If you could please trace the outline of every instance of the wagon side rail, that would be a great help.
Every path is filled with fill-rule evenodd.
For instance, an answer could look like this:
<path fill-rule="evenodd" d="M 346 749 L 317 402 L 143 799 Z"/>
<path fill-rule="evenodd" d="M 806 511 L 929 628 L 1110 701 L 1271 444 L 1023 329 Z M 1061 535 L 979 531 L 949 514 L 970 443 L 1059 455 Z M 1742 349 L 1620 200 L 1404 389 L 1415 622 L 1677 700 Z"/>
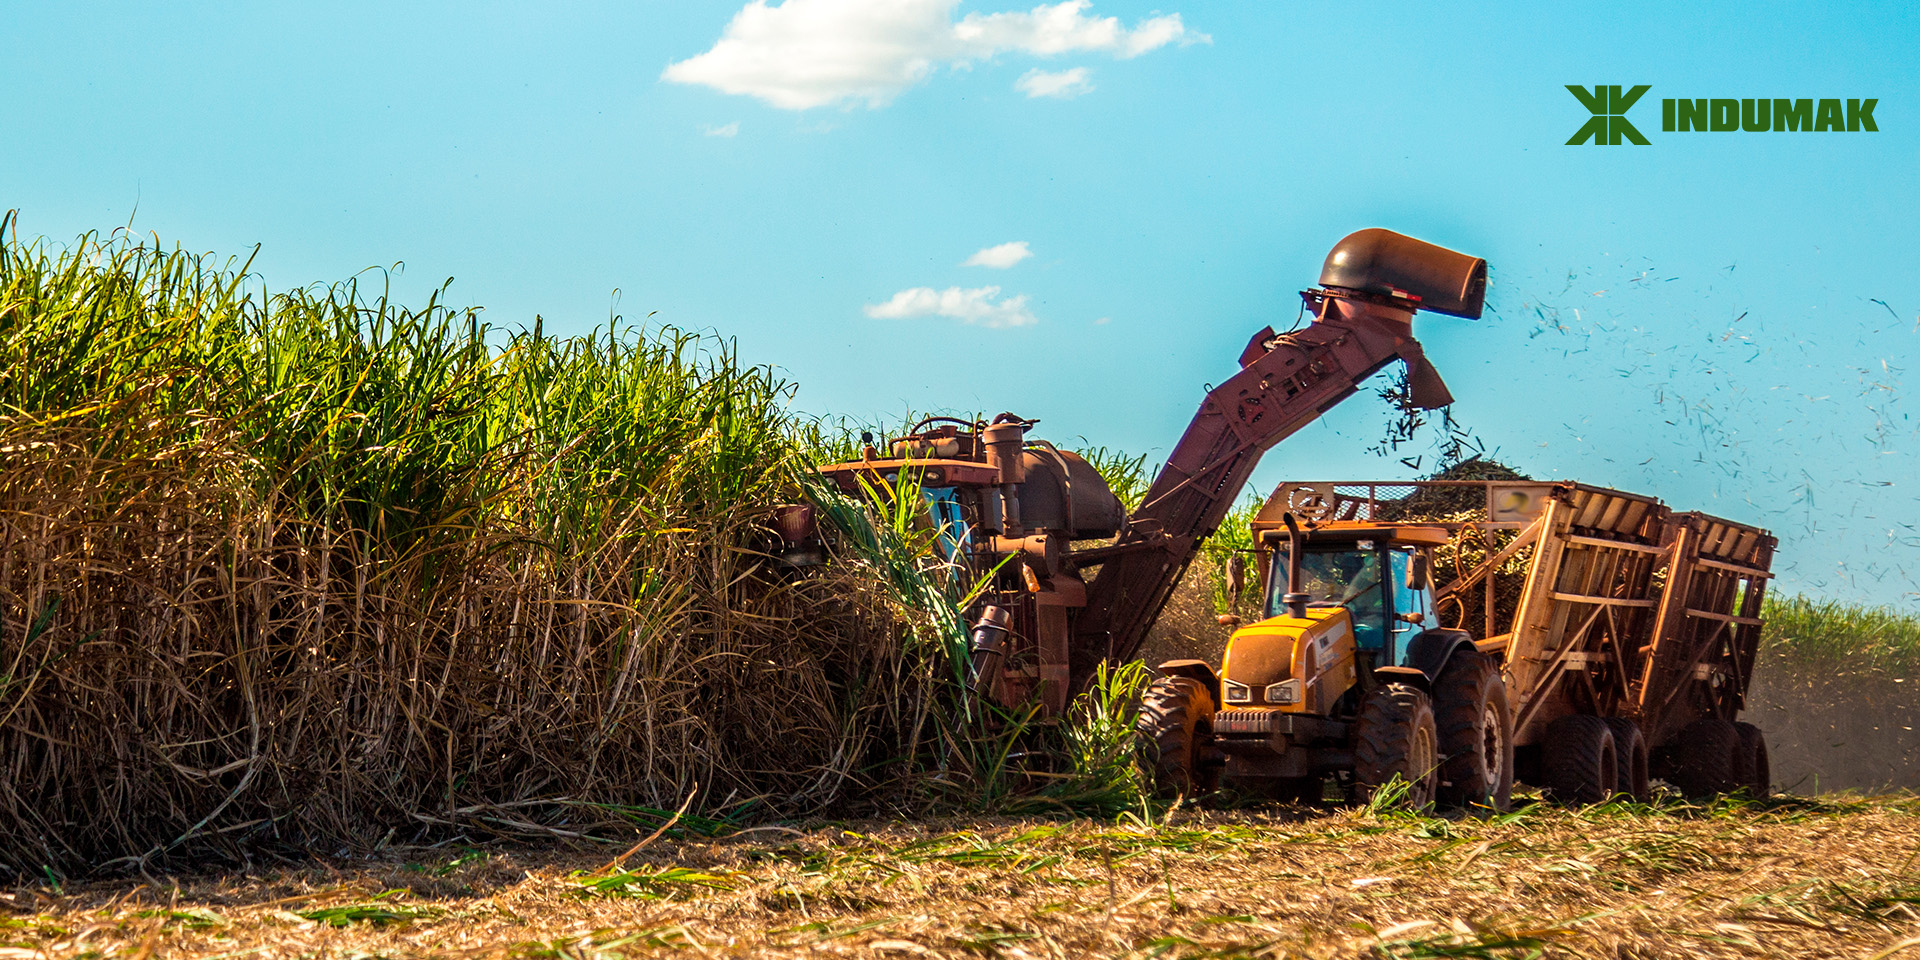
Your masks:
<path fill-rule="evenodd" d="M 1764 623 L 1760 616 L 1777 540 L 1764 530 L 1700 513 L 1680 513 L 1670 517 L 1667 537 L 1673 558 L 1639 686 L 1637 710 L 1650 745 L 1666 745 L 1692 721 L 1710 716 L 1732 721 L 1744 707 Z"/>
<path fill-rule="evenodd" d="M 1660 573 L 1672 554 L 1658 542 L 1668 523 L 1669 511 L 1653 498 L 1576 485 L 1556 496 L 1541 515 L 1538 542 L 1503 658 L 1509 694 L 1515 710 L 1515 744 L 1537 743 L 1549 723 L 1569 713 L 1632 717 L 1637 699 L 1636 682 L 1641 673 L 1663 585 Z"/>

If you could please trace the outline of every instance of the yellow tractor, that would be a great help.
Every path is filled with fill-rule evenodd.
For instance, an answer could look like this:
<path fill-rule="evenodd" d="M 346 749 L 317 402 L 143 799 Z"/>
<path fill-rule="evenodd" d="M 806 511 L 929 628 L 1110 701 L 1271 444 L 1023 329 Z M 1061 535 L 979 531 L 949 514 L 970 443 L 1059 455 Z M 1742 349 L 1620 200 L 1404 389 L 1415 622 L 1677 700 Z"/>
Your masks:
<path fill-rule="evenodd" d="M 1433 600 L 1433 549 L 1448 542 L 1452 532 L 1443 526 L 1333 521 L 1303 530 L 1290 512 L 1284 516 L 1286 530 L 1261 530 L 1263 551 L 1270 557 L 1264 619 L 1235 629 L 1218 670 L 1202 660 L 1170 660 L 1143 698 L 1139 727 L 1156 758 L 1156 777 L 1165 792 L 1198 795 L 1222 785 L 1280 799 L 1320 801 L 1331 777 L 1347 799 L 1363 799 L 1396 778 L 1407 784 L 1407 803 L 1506 807 L 1513 784 L 1512 716 L 1498 661 L 1479 650 L 1465 630 L 1441 628 Z"/>

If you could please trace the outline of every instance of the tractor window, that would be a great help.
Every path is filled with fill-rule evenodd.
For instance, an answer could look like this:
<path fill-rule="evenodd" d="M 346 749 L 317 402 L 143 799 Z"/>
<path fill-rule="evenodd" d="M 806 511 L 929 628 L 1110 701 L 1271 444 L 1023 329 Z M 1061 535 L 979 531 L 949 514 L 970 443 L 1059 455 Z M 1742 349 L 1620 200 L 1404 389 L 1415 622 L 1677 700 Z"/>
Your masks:
<path fill-rule="evenodd" d="M 1416 588 L 1408 586 L 1413 565 L 1414 553 L 1412 549 L 1398 548 L 1389 550 L 1393 607 L 1392 629 L 1398 638 L 1399 656 L 1404 657 L 1408 640 L 1422 631 L 1440 626 L 1431 609 L 1429 588 L 1425 583 Z M 1406 614 L 1418 614 L 1421 619 L 1418 623 L 1403 619 Z"/>
<path fill-rule="evenodd" d="M 1387 579 L 1383 577 L 1379 554 L 1371 540 L 1321 546 L 1309 544 L 1302 559 L 1301 572 L 1302 589 L 1314 602 L 1342 604 L 1348 608 L 1353 619 L 1356 643 L 1360 648 L 1377 650 L 1383 647 L 1387 636 Z M 1282 598 L 1287 591 L 1287 550 L 1282 548 L 1274 551 L 1274 565 L 1269 579 L 1268 616 L 1285 614 Z"/>

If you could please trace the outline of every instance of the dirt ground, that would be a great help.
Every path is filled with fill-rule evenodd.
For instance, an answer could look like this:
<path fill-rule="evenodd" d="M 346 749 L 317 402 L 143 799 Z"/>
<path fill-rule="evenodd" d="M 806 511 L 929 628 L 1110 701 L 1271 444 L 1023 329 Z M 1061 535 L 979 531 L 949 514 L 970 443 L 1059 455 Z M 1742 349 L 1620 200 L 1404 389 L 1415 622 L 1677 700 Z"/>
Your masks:
<path fill-rule="evenodd" d="M 1573 812 L 1537 808 L 1487 821 L 1282 809 L 1177 814 L 1154 824 L 1000 820 L 775 827 L 723 839 L 663 839 L 611 870 L 609 851 L 448 847 L 391 851 L 380 859 L 257 866 L 246 873 L 19 889 L 0 900 L 0 958 L 79 957 L 513 957 L 764 956 L 1183 957 L 1920 957 L 1920 799 L 1903 798 Z"/>

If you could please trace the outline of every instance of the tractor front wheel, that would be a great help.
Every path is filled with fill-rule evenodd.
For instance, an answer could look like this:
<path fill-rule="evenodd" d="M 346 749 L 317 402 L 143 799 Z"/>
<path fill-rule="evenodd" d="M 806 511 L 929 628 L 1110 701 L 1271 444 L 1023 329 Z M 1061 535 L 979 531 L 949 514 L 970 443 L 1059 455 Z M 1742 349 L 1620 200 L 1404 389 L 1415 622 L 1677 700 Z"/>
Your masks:
<path fill-rule="evenodd" d="M 1381 788 L 1398 779 L 1406 784 L 1406 794 L 1400 802 L 1413 809 L 1423 809 L 1433 804 L 1439 777 L 1440 754 L 1439 737 L 1432 701 L 1420 688 L 1404 684 L 1387 684 L 1375 689 L 1364 701 L 1354 728 L 1355 798 L 1363 801 L 1373 798 Z"/>
<path fill-rule="evenodd" d="M 1222 764 L 1212 744 L 1213 699 L 1206 688 L 1196 680 L 1184 677 L 1164 677 L 1153 682 L 1144 692 L 1136 723 L 1137 734 L 1144 739 L 1156 789 L 1163 796 L 1195 796 L 1216 791 Z"/>

